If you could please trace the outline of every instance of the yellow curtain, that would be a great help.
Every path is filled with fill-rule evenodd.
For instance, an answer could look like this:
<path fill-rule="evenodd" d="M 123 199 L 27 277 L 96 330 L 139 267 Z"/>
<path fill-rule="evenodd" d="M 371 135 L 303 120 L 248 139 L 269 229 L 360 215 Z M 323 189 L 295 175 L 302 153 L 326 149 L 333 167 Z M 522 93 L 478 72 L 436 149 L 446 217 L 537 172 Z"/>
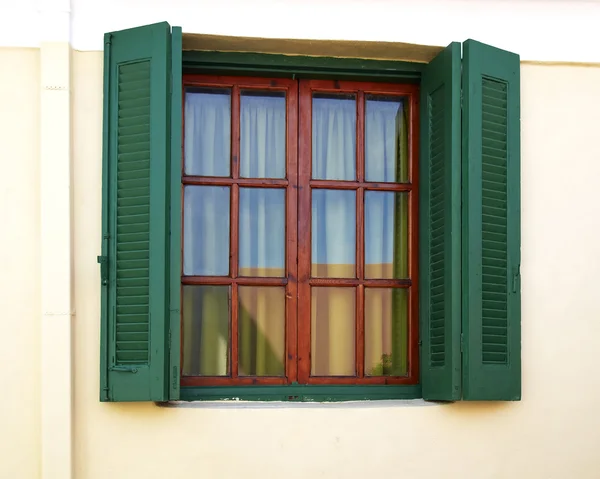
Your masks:
<path fill-rule="evenodd" d="M 283 376 L 285 371 L 285 290 L 281 287 L 242 287 L 238 289 L 239 306 L 238 315 L 238 345 L 239 351 L 238 372 L 240 376 Z M 183 298 L 184 308 L 184 355 L 183 374 L 187 376 L 226 376 L 230 374 L 230 333 L 229 286 L 185 286 Z"/>
<path fill-rule="evenodd" d="M 183 291 L 183 343 L 184 352 L 183 375 L 190 376 L 225 376 L 229 374 L 230 365 L 229 350 L 229 286 L 184 286 Z"/>
<path fill-rule="evenodd" d="M 401 376 L 407 374 L 408 366 L 408 296 L 405 291 L 392 291 L 392 369 L 391 374 Z M 408 267 L 408 254 L 409 250 L 408 239 L 408 226 L 409 206 L 407 194 L 396 194 L 396 201 L 394 231 L 394 278 L 408 278 L 409 274 Z M 408 109 L 404 103 L 396 117 L 397 153 L 398 157 L 397 182 L 401 182 L 403 177 L 408 177 L 409 152 L 408 143 Z"/>
<path fill-rule="evenodd" d="M 285 289 L 281 287 L 258 287 L 240 286 L 238 290 L 239 306 L 238 318 L 239 338 L 238 342 L 239 354 L 239 376 L 285 376 Z"/>

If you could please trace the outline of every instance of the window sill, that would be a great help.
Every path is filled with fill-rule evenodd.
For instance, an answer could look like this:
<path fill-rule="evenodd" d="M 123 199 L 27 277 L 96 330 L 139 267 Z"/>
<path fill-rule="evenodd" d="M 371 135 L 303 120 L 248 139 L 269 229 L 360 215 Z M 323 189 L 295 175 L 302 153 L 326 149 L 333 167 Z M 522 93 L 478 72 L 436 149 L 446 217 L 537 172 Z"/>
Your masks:
<path fill-rule="evenodd" d="M 418 399 L 422 397 L 420 385 L 374 385 L 362 386 L 346 385 L 334 386 L 312 385 L 291 385 L 289 386 L 258 386 L 224 387 L 211 386 L 201 387 L 182 387 L 180 395 L 182 402 L 199 401 L 219 401 L 236 403 L 242 401 L 275 401 L 292 403 L 313 402 L 323 403 L 336 402 L 388 400 L 397 400 Z"/>

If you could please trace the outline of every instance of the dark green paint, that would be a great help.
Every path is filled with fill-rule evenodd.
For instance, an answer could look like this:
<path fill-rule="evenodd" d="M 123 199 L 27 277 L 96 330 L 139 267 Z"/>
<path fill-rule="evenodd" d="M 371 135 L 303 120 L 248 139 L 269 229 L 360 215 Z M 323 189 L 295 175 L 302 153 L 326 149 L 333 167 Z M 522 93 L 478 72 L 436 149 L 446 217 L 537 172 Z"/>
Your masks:
<path fill-rule="evenodd" d="M 425 67 L 422 75 L 420 109 L 421 126 L 420 153 L 420 235 L 419 239 L 420 285 L 420 336 L 422 345 L 420 359 L 422 392 L 425 399 L 438 400 L 459 400 L 461 395 L 460 317 L 461 311 L 460 262 L 461 249 L 460 236 L 460 159 L 460 128 L 461 110 L 460 104 L 461 52 L 459 43 L 452 43 Z"/>
<path fill-rule="evenodd" d="M 210 400 L 221 400 L 234 399 L 256 401 L 324 402 L 334 402 L 368 400 L 403 399 L 415 399 L 421 397 L 421 387 L 417 385 L 371 385 L 367 386 L 351 385 L 338 386 L 306 385 L 290 385 L 286 386 L 260 386 L 216 387 L 211 386 L 199 387 L 181 387 L 181 400 L 187 401 Z"/>
<path fill-rule="evenodd" d="M 461 237 L 460 82 L 461 74 L 460 45 L 454 42 L 428 65 L 402 62 L 222 52 L 181 52 L 181 29 L 162 23 L 105 35 L 103 170 L 101 334 L 101 401 L 221 400 L 226 399 L 292 401 L 340 401 L 384 399 L 409 399 L 421 397 L 421 386 L 320 386 L 306 385 L 180 388 L 179 384 L 181 229 L 181 74 L 185 72 L 382 81 L 422 82 L 421 102 L 420 291 L 421 370 L 422 398 L 438 401 L 453 401 L 461 398 Z M 472 41 L 465 42 L 462 180 L 463 184 L 462 263 L 463 312 L 462 326 L 466 341 L 462 364 L 462 392 L 465 399 L 520 399 L 520 358 L 519 79 L 519 57 Z M 150 332 L 127 330 L 127 339 L 149 343 L 148 354 L 144 360 L 117 362 L 116 299 L 116 200 L 118 193 L 137 184 L 138 177 L 129 175 L 126 166 L 117 184 L 117 67 L 141 61 L 150 61 L 150 125 L 134 125 L 150 144 L 150 201 L 148 207 L 150 230 L 147 320 Z M 496 267 L 498 258 L 483 252 L 481 238 L 496 231 L 485 231 L 482 210 L 496 207 L 499 199 L 482 196 L 482 174 L 495 176 L 499 165 L 482 162 L 482 148 L 498 146 L 498 131 L 482 134 L 483 117 L 495 114 L 503 93 L 493 85 L 507 84 L 506 205 L 506 284 L 482 286 L 482 267 Z M 482 343 L 486 318 L 482 316 L 482 293 L 496 293 L 495 287 L 506 288 L 507 334 L 506 355 L 499 354 L 495 343 Z M 489 82 L 485 105 L 480 94 L 484 79 Z M 443 266 L 436 264 L 436 250 Z M 443 330 L 435 330 L 441 318 Z M 141 259 L 133 256 L 130 265 Z"/>
<path fill-rule="evenodd" d="M 108 313 L 109 309 L 108 298 L 108 255 L 109 243 L 108 239 L 109 231 L 109 187 L 109 165 L 110 157 L 109 152 L 110 100 L 110 68 L 104 67 L 103 82 L 104 86 L 103 97 L 103 129 L 102 174 L 102 236 L 101 247 L 102 255 L 98 259 L 101 266 L 101 294 L 100 347 L 100 400 L 105 401 L 109 400 L 108 373 Z M 107 33 L 104 37 L 104 65 L 110 65 L 111 59 L 111 35 Z"/>
<path fill-rule="evenodd" d="M 349 58 L 316 57 L 257 53 L 199 51 L 183 51 L 183 63 L 184 71 L 192 73 L 203 73 L 254 76 L 269 76 L 293 78 L 329 79 L 373 81 L 402 81 L 410 83 L 418 81 L 425 64 L 411 62 L 372 60 Z"/>
<path fill-rule="evenodd" d="M 463 139 L 463 300 L 463 334 L 465 340 L 463 358 L 463 399 L 468 400 L 520 400 L 521 394 L 520 276 L 520 56 L 471 40 L 464 42 L 463 92 L 464 102 L 462 131 Z"/>
<path fill-rule="evenodd" d="M 181 219 L 181 178 L 182 156 L 182 70 L 182 32 L 180 27 L 173 27 L 171 38 L 171 61 L 172 83 L 170 127 L 171 154 L 170 159 L 169 190 L 170 234 L 169 251 L 169 287 L 170 291 L 169 304 L 170 313 L 169 326 L 170 358 L 167 376 L 169 384 L 169 400 L 179 400 L 180 388 L 180 358 L 181 336 L 180 326 L 181 322 L 181 234 L 182 230 Z"/>
<path fill-rule="evenodd" d="M 103 174 L 103 255 L 108 258 L 108 285 L 103 285 L 101 330 L 102 344 L 101 401 L 163 401 L 169 398 L 167 377 L 168 289 L 165 281 L 167 260 L 167 185 L 170 142 L 168 124 L 170 109 L 170 27 L 166 22 L 107 34 L 105 38 L 104 131 Z"/>

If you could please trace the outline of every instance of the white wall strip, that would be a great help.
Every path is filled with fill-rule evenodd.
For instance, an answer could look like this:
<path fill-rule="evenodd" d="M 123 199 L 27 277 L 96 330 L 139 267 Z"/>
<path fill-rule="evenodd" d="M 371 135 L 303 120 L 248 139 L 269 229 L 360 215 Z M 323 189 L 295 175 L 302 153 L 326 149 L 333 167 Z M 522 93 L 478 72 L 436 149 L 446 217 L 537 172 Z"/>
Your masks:
<path fill-rule="evenodd" d="M 443 46 L 451 42 L 472 38 L 520 53 L 523 60 L 600 63 L 600 29 L 596 26 L 600 13 L 600 2 L 593 0 L 294 0 L 146 0 L 109 0 L 93 2 L 89 0 L 44 0 L 43 10 L 37 0 L 12 0 L 13 6 L 6 2 L 0 8 L 0 46 L 37 46 L 44 41 L 71 41 L 74 48 L 80 50 L 102 50 L 104 32 L 165 20 L 183 27 L 184 32 L 257 37 L 283 38 L 333 39 L 401 42 Z M 71 39 L 64 39 L 65 24 L 69 20 L 71 28 Z"/>

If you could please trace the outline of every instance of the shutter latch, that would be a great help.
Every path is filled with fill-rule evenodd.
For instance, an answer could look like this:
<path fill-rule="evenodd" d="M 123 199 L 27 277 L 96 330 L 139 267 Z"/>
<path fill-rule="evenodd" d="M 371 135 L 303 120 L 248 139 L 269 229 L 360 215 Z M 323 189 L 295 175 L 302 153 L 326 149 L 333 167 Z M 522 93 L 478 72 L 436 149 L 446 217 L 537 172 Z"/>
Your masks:
<path fill-rule="evenodd" d="M 127 372 L 135 374 L 138 372 L 138 368 L 129 366 L 115 366 L 110 368 L 110 371 L 125 372 Z"/>
<path fill-rule="evenodd" d="M 101 269 L 101 279 L 102 285 L 104 285 L 108 284 L 108 260 L 107 256 L 99 256 L 98 255 L 97 260 L 100 265 Z"/>
<path fill-rule="evenodd" d="M 519 281 L 520 273 L 520 264 L 514 269 L 513 282 L 513 293 L 517 293 L 518 281 Z"/>

